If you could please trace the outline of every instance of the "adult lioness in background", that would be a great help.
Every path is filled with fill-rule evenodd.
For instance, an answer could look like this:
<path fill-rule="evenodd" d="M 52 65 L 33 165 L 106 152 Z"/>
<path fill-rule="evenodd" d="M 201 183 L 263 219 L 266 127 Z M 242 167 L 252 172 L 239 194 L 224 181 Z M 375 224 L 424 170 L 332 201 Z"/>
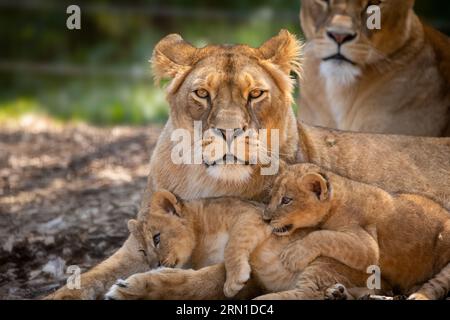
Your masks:
<path fill-rule="evenodd" d="M 274 176 L 260 176 L 261 164 L 246 164 L 246 159 L 237 159 L 237 164 L 219 164 L 223 156 L 233 157 L 233 149 L 227 149 L 226 154 L 216 154 L 214 159 L 207 158 L 203 164 L 179 165 L 172 162 L 172 151 L 178 141 L 171 141 L 171 134 L 177 129 L 182 128 L 194 132 L 194 120 L 201 121 L 204 130 L 215 128 L 217 139 L 238 140 L 242 138 L 242 131 L 253 128 L 279 129 L 280 158 L 288 163 L 303 162 L 312 162 L 350 178 L 379 185 L 390 191 L 418 192 L 443 201 L 450 207 L 450 139 L 418 138 L 376 135 L 350 134 L 311 127 L 297 123 L 291 107 L 293 84 L 290 73 L 299 71 L 299 58 L 301 45 L 294 36 L 283 30 L 279 35 L 269 40 L 259 48 L 251 48 L 245 45 L 229 46 L 208 46 L 200 49 L 192 46 L 177 35 L 170 35 L 159 42 L 154 51 L 152 67 L 157 78 L 172 78 L 167 90 L 167 98 L 171 107 L 169 119 L 159 139 L 151 160 L 147 191 L 145 191 L 139 219 L 143 219 L 148 212 L 148 206 L 153 190 L 166 189 L 185 199 L 194 199 L 203 197 L 238 196 L 246 199 L 261 200 Z M 156 266 L 158 262 L 143 255 L 135 238 L 130 237 L 114 255 L 82 276 L 80 290 L 69 290 L 66 286 L 48 298 L 99 299 L 117 280 Z M 342 268 L 337 267 L 325 272 L 337 272 Z M 271 146 L 258 145 L 264 149 Z"/>
<path fill-rule="evenodd" d="M 413 10 L 414 0 L 388 0 L 382 1 L 354 0 L 302 0 L 301 22 L 307 41 L 304 54 L 305 58 L 303 79 L 301 83 L 301 92 L 299 118 L 307 123 L 343 130 L 423 136 L 450 136 L 450 39 L 420 21 Z M 368 30 L 366 22 L 368 17 L 366 11 L 369 5 L 379 5 L 381 12 L 381 29 Z"/>

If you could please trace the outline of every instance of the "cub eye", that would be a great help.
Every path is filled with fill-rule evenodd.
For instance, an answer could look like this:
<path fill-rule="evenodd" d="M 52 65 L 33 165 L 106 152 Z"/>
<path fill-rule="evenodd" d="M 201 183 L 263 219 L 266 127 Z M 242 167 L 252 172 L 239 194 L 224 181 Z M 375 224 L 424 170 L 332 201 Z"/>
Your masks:
<path fill-rule="evenodd" d="M 257 89 L 250 91 L 249 96 L 249 98 L 254 99 L 256 99 L 260 97 L 264 94 L 264 91 L 262 90 Z"/>
<path fill-rule="evenodd" d="M 153 236 L 153 242 L 155 247 L 158 248 L 160 243 L 160 233 L 159 233 Z"/>
<path fill-rule="evenodd" d="M 207 90 L 203 89 L 199 89 L 194 91 L 194 92 L 196 95 L 196 96 L 202 99 L 205 99 L 209 97 L 209 92 Z"/>
<path fill-rule="evenodd" d="M 293 199 L 288 197 L 282 197 L 281 202 L 282 205 L 287 205 L 291 203 Z"/>
<path fill-rule="evenodd" d="M 147 253 L 144 249 L 141 249 L 137 251 L 140 252 L 146 257 L 147 257 Z"/>

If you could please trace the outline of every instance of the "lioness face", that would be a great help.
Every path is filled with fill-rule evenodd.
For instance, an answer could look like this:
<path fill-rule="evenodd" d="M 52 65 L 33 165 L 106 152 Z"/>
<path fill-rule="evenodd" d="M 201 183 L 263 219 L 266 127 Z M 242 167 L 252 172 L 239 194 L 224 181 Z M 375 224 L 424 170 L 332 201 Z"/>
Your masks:
<path fill-rule="evenodd" d="M 281 236 L 290 234 L 297 229 L 302 228 L 315 227 L 320 224 L 330 209 L 330 196 L 328 183 L 326 178 L 319 173 L 312 172 L 299 176 L 297 171 L 288 171 L 277 178 L 274 186 L 269 205 L 267 206 L 263 217 L 266 222 L 270 223 L 274 233 Z"/>
<path fill-rule="evenodd" d="M 385 60 L 393 53 L 403 46 L 408 39 L 410 33 L 409 22 L 413 14 L 412 8 L 414 4 L 414 0 L 302 0 L 301 21 L 302 27 L 308 40 L 306 50 L 311 50 L 316 57 L 322 60 L 320 68 L 322 74 L 327 78 L 333 77 L 345 83 L 351 83 L 360 75 L 363 68 L 375 65 L 381 61 Z M 373 5 L 379 6 L 381 14 L 381 29 L 369 28 L 367 23 L 369 16 L 366 9 Z"/>
<path fill-rule="evenodd" d="M 157 45 L 153 58 L 153 69 L 158 78 L 167 77 L 172 79 L 168 89 L 168 100 L 171 106 L 170 118 L 174 129 L 184 129 L 192 134 L 192 150 L 201 144 L 203 165 L 208 175 L 216 179 L 236 182 L 248 180 L 256 169 L 267 162 L 273 148 L 278 148 L 287 142 L 286 130 L 287 122 L 295 118 L 291 108 L 293 83 L 290 77 L 291 71 L 298 71 L 299 42 L 287 32 L 282 32 L 258 49 L 245 46 L 209 46 L 199 49 L 193 47 L 177 35 L 168 36 Z M 195 138 L 194 122 L 201 123 L 201 134 Z M 279 140 L 272 142 L 272 129 L 277 129 Z M 260 129 L 267 129 L 264 134 Z"/>
<path fill-rule="evenodd" d="M 160 261 L 160 264 L 166 267 L 176 267 L 181 268 L 186 266 L 189 262 L 195 245 L 194 230 L 191 229 L 187 220 L 183 218 L 183 204 L 171 193 L 167 191 L 158 191 L 152 197 L 150 214 L 145 222 L 138 222 L 137 228 L 129 225 L 130 231 L 141 241 L 143 254 L 147 256 L 156 254 L 157 258 L 152 260 Z"/>

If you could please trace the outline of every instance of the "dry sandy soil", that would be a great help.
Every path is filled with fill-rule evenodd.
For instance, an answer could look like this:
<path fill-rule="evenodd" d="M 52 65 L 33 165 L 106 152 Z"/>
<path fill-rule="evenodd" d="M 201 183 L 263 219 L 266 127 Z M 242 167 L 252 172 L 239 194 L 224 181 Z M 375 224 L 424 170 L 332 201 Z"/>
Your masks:
<path fill-rule="evenodd" d="M 67 266 L 78 265 L 84 272 L 118 249 L 128 234 L 126 223 L 128 219 L 136 216 L 146 181 L 150 156 L 159 134 L 161 127 L 137 128 L 118 127 L 114 128 L 96 128 L 81 124 L 61 125 L 44 118 L 28 117 L 12 123 L 0 123 L 0 299 L 33 299 L 48 293 L 61 285 L 70 274 L 66 274 Z"/>

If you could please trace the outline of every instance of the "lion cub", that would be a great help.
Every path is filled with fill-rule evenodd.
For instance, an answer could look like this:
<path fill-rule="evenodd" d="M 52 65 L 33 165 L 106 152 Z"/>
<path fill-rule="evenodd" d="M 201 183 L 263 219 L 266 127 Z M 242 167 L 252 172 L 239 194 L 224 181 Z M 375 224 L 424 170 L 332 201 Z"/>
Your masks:
<path fill-rule="evenodd" d="M 187 201 L 182 201 L 168 191 L 161 191 L 153 194 L 148 215 L 142 221 L 129 220 L 129 229 L 138 244 L 138 250 L 151 261 L 158 260 L 163 266 L 176 268 L 161 268 L 147 272 L 134 274 L 125 280 L 119 280 L 106 295 L 106 299 L 192 299 L 196 300 L 233 298 L 240 299 L 256 298 L 261 299 L 323 299 L 326 290 L 337 283 L 341 283 L 351 289 L 365 286 L 367 273 L 354 270 L 345 265 L 327 257 L 319 258 L 305 269 L 292 272 L 284 267 L 279 257 L 288 244 L 304 237 L 311 231 L 304 229 L 286 237 L 279 237 L 272 234 L 272 228 L 262 220 L 264 206 L 235 198 L 202 199 Z M 389 288 L 387 284 L 383 283 L 383 288 Z M 179 269 L 189 267 L 194 269 Z"/>
<path fill-rule="evenodd" d="M 149 221 L 130 220 L 128 224 L 130 232 L 142 245 L 142 251 L 145 256 L 156 247 L 161 266 L 175 268 L 183 268 L 190 267 L 196 270 L 225 261 L 226 279 L 223 290 L 226 297 L 234 297 L 244 286 L 250 277 L 251 269 L 249 261 L 251 253 L 267 238 L 271 235 L 272 230 L 262 219 L 264 206 L 255 202 L 247 201 L 236 198 L 219 198 L 188 201 L 179 201 L 174 194 L 167 191 L 159 191 L 153 195 L 150 209 L 151 215 Z"/>
<path fill-rule="evenodd" d="M 390 194 L 379 188 L 350 180 L 321 169 L 314 165 L 295 165 L 287 168 L 275 182 L 270 203 L 264 214 L 264 219 L 269 222 L 275 234 L 282 236 L 287 235 L 300 228 L 320 228 L 302 239 L 291 243 L 281 256 L 284 264 L 289 270 L 300 270 L 320 256 L 333 258 L 355 269 L 365 271 L 369 265 L 378 265 L 381 270 L 381 276 L 393 286 L 404 292 L 410 292 L 418 285 L 425 283 L 418 292 L 410 297 L 416 299 L 437 299 L 445 297 L 450 288 L 450 213 L 437 203 L 419 195 L 403 194 Z M 435 278 L 426 283 L 433 275 Z"/>

